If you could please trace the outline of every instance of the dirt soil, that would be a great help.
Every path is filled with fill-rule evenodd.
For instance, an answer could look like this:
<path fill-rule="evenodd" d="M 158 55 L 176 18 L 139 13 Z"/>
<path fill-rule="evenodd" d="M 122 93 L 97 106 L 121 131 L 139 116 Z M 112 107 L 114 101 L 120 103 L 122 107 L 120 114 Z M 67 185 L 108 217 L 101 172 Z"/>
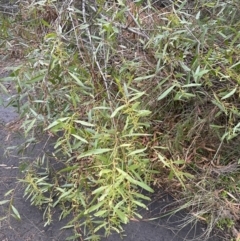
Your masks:
<path fill-rule="evenodd" d="M 60 229 L 67 221 L 58 221 L 59 210 L 56 210 L 54 216 L 54 222 L 49 226 L 44 227 L 43 212 L 30 204 L 31 203 L 23 198 L 23 186 L 17 182 L 17 178 L 21 178 L 22 174 L 19 169 L 19 165 L 23 159 L 31 160 L 38 156 L 39 152 L 50 150 L 51 146 L 44 147 L 40 144 L 34 148 L 23 154 L 14 150 L 8 153 L 8 147 L 13 146 L 19 146 L 23 143 L 24 139 L 21 133 L 17 132 L 14 126 L 18 125 L 18 115 L 13 107 L 8 107 L 0 106 L 0 201 L 6 199 L 4 195 L 9 189 L 14 189 L 14 204 L 21 216 L 21 220 L 19 221 L 10 216 L 6 220 L 1 220 L 2 217 L 6 216 L 8 212 L 7 205 L 0 205 L 0 241 L 63 241 L 72 234 L 70 230 L 60 231 Z M 172 241 L 195 240 L 221 241 L 226 240 L 219 234 L 213 234 L 210 238 L 205 239 L 201 236 L 206 228 L 203 224 L 188 224 L 185 228 L 180 228 L 188 214 L 183 212 L 171 216 L 150 221 L 149 218 L 160 217 L 164 207 L 172 202 L 172 199 L 167 195 L 162 194 L 151 203 L 148 211 L 140 211 L 144 217 L 142 221 L 131 221 L 125 228 L 126 232 L 123 240 L 128 241 Z M 109 237 L 100 239 L 103 241 L 118 241 L 122 240 L 118 234 L 114 234 Z M 6 76 L 7 72 L 0 68 L 0 77 Z M 5 97 L 5 104 L 7 101 L 7 97 Z M 10 122 L 15 125 L 9 125 Z"/>

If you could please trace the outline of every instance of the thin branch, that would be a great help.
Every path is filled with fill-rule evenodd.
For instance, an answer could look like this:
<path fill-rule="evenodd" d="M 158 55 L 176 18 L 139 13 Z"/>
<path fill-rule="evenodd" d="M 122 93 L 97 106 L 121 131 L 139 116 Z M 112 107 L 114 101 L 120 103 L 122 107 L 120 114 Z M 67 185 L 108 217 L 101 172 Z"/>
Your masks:
<path fill-rule="evenodd" d="M 104 74 L 100 65 L 97 59 L 96 52 L 96 50 L 93 44 L 92 45 L 92 40 L 90 31 L 88 27 L 86 29 L 89 42 L 91 46 L 93 55 L 93 59 L 96 64 L 102 78 L 104 82 L 105 87 L 107 92 L 107 95 L 111 110 L 113 112 L 112 106 L 111 97 L 109 90 L 108 84 L 106 76 L 106 74 Z M 86 0 L 82 0 L 82 7 L 83 21 L 86 26 L 89 26 L 87 25 L 86 14 Z M 113 123 L 115 127 L 116 125 L 114 119 L 113 118 Z"/>

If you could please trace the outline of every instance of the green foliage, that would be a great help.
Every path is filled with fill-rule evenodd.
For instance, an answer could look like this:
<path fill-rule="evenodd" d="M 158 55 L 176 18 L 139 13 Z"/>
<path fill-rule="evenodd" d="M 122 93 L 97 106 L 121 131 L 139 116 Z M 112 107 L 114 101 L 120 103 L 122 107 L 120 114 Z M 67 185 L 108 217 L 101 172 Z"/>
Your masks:
<path fill-rule="evenodd" d="M 237 146 L 239 135 L 239 71 L 240 23 L 238 18 L 240 10 L 236 0 L 230 4 L 223 1 L 209 1 L 201 0 L 190 3 L 186 1 L 176 1 L 168 6 L 159 8 L 152 6 L 150 1 L 146 4 L 139 0 L 134 4 L 128 4 L 121 0 L 116 3 L 107 3 L 100 1 L 79 5 L 77 1 L 58 3 L 54 1 L 34 1 L 29 5 L 21 5 L 20 10 L 12 24 L 2 30 L 5 38 L 13 36 L 24 46 L 24 60 L 21 66 L 15 67 L 10 77 L 2 80 L 3 85 L 8 80 L 16 87 L 16 92 L 12 97 L 10 103 L 18 108 L 22 121 L 21 127 L 29 143 L 38 141 L 40 132 L 47 134 L 54 142 L 53 160 L 63 166 L 56 170 L 51 167 L 52 160 L 43 155 L 30 165 L 22 164 L 22 170 L 27 175 L 20 181 L 26 184 L 25 196 L 34 205 L 43 207 L 47 225 L 51 223 L 51 210 L 58 206 L 62 209 L 60 219 L 73 214 L 72 221 L 62 228 L 75 228 L 75 236 L 68 238 L 74 240 L 82 233 L 86 240 L 98 240 L 98 231 L 104 229 L 107 235 L 114 231 L 119 233 L 123 231 L 122 225 L 128 223 L 132 217 L 142 218 L 138 211 L 138 207 L 147 208 L 144 201 L 150 199 L 140 191 L 153 192 L 152 184 L 167 184 L 174 192 L 180 185 L 182 193 L 178 195 L 188 202 L 181 208 L 192 208 L 195 218 L 203 220 L 206 216 L 211 218 L 208 231 L 222 222 L 214 205 L 218 202 L 224 204 L 238 200 L 235 194 L 240 189 L 232 184 L 238 179 L 238 165 L 239 153 Z M 220 188 L 224 189 L 228 195 L 214 195 Z M 18 217 L 17 209 L 12 205 L 11 211 Z M 224 174 L 228 181 L 220 183 Z M 231 209 L 232 205 L 225 205 L 225 209 Z M 12 27 L 18 30 L 15 34 Z"/>
<path fill-rule="evenodd" d="M 233 227 L 234 225 L 234 224 L 233 220 L 228 218 L 224 218 L 224 219 L 219 220 L 217 226 L 221 229 L 223 230 L 227 227 L 229 229 Z"/>

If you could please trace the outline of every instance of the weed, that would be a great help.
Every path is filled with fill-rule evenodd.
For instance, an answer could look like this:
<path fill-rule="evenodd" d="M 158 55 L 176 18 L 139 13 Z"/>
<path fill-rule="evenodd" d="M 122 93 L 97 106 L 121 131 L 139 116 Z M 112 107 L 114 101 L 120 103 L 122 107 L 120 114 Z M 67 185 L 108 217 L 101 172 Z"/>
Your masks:
<path fill-rule="evenodd" d="M 54 143 L 53 158 L 63 166 L 56 171 L 51 168 L 52 160 L 44 155 L 40 156 L 30 165 L 21 165 L 27 175 L 20 181 L 26 184 L 25 195 L 32 204 L 43 207 L 47 225 L 51 223 L 51 210 L 58 206 L 62 209 L 60 219 L 73 214 L 72 221 L 63 228 L 73 228 L 76 234 L 70 239 L 76 239 L 80 236 L 94 240 L 98 239 L 99 230 L 104 229 L 107 236 L 113 231 L 121 233 L 124 225 L 133 217 L 142 218 L 138 211 L 139 207 L 148 208 L 143 200 L 150 200 L 140 190 L 153 192 L 152 185 L 169 186 L 168 190 L 175 194 L 181 205 L 178 209 L 188 208 L 192 215 L 185 223 L 203 220 L 209 224 L 204 236 L 209 236 L 214 227 L 231 228 L 237 223 L 239 211 L 235 204 L 239 201 L 238 139 L 239 135 L 239 25 L 238 15 L 240 10 L 236 2 L 210 1 L 201 0 L 196 2 L 178 1 L 171 4 L 160 6 L 152 5 L 150 0 L 146 3 L 122 1 L 110 3 L 89 1 L 89 5 L 83 0 L 81 5 L 75 1 L 64 1 L 60 4 L 54 1 L 33 1 L 28 6 L 23 3 L 12 22 L 3 22 L 5 27 L 1 33 L 4 39 L 2 46 L 6 49 L 11 38 L 16 40 L 11 47 L 22 46 L 23 64 L 14 68 L 10 77 L 2 80 L 2 89 L 8 80 L 17 88 L 9 104 L 17 106 L 22 120 L 21 128 L 25 135 L 28 143 L 37 142 L 40 137 L 39 133 L 45 133 Z"/>

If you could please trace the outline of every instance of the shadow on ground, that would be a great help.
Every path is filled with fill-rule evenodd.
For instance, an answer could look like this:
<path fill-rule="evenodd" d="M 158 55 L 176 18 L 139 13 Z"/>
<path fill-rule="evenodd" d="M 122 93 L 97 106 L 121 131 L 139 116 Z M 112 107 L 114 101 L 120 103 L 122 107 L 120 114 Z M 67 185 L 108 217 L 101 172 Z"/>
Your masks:
<path fill-rule="evenodd" d="M 23 157 L 20 153 L 13 151 L 10 155 L 6 155 L 8 151 L 7 147 L 12 146 L 20 146 L 24 139 L 21 133 L 16 133 L 13 128 L 10 133 L 6 126 L 8 122 L 16 121 L 18 117 L 13 108 L 9 107 L 0 107 L 0 201 L 5 199 L 4 194 L 9 190 L 14 189 L 14 204 L 21 216 L 21 220 L 18 221 L 11 217 L 1 221 L 1 218 L 7 215 L 8 211 L 4 205 L 0 207 L 0 241 L 63 241 L 72 234 L 70 230 L 60 231 L 60 228 L 67 222 L 58 221 L 58 211 L 53 215 L 55 218 L 52 225 L 44 227 L 43 212 L 35 207 L 30 205 L 30 203 L 23 198 L 23 187 L 16 180 L 22 176 L 19 170 L 19 164 Z M 183 228 L 181 226 L 188 214 L 183 212 L 171 216 L 149 221 L 154 217 L 159 217 L 163 207 L 172 202 L 171 198 L 167 195 L 163 195 L 149 204 L 149 211 L 142 211 L 143 220 L 139 221 L 132 221 L 124 227 L 126 231 L 123 237 L 125 241 L 172 241 L 197 240 L 220 241 L 224 239 L 214 233 L 211 238 L 205 239 L 202 236 L 206 227 L 201 224 L 189 224 Z M 28 153 L 24 153 L 24 157 L 30 160 L 36 157 L 44 149 L 40 144 L 37 147 Z M 113 234 L 107 238 L 102 238 L 101 241 L 119 241 L 123 239 L 117 234 Z"/>

